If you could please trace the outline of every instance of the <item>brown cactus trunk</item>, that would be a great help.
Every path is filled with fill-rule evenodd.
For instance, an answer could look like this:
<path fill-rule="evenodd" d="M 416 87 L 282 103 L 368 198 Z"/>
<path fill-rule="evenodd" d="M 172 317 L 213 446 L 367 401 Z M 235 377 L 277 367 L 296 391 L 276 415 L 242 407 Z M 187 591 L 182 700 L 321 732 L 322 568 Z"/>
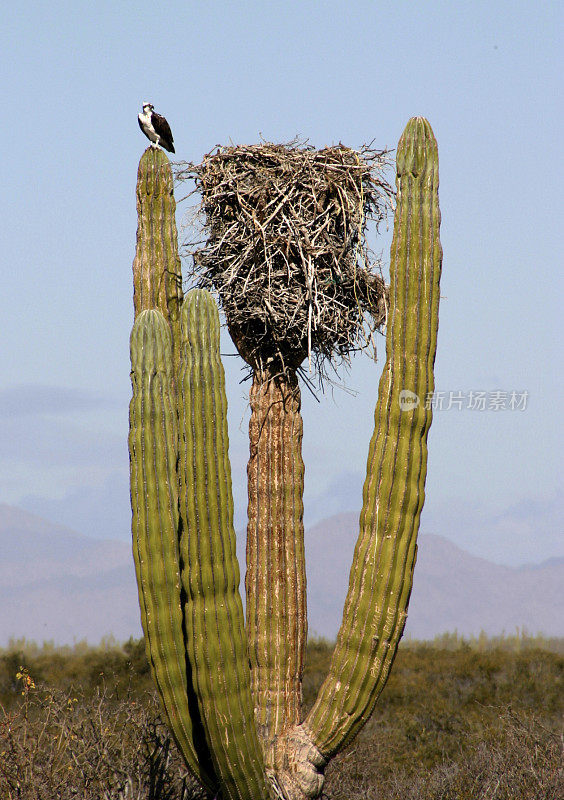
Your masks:
<path fill-rule="evenodd" d="M 264 750 L 267 767 L 274 768 L 274 744 L 279 735 L 298 724 L 301 710 L 302 678 L 307 632 L 306 591 L 303 516 L 304 466 L 301 453 L 302 435 L 302 419 L 300 413 L 300 393 L 295 372 L 288 378 L 255 371 L 250 395 L 251 417 L 249 426 L 250 456 L 248 467 L 248 522 L 246 592 L 247 600 L 247 626 L 252 676 L 251 682 L 257 726 Z"/>

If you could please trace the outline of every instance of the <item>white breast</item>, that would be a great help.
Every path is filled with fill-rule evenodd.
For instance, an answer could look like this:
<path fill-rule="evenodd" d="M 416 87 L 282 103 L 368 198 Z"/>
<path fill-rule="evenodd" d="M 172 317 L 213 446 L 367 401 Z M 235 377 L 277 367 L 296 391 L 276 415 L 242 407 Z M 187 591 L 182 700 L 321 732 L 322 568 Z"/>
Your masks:
<path fill-rule="evenodd" d="M 150 110 L 147 114 L 141 113 L 138 116 L 139 120 L 141 123 L 146 134 L 151 141 L 157 143 L 159 138 L 154 129 L 151 120 L 151 113 Z"/>

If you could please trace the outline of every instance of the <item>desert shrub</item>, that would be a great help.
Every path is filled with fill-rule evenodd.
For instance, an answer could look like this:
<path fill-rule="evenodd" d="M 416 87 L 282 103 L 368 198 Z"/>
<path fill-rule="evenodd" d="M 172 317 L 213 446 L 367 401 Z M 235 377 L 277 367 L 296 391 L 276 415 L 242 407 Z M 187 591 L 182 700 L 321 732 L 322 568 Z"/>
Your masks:
<path fill-rule="evenodd" d="M 564 794 L 562 767 L 562 729 L 564 660 L 560 644 L 544 650 L 541 642 L 467 641 L 452 637 L 447 644 L 408 642 L 400 648 L 391 674 L 370 721 L 352 745 L 327 768 L 326 800 L 523 800 L 555 800 Z M 203 796 L 186 775 L 183 762 L 160 717 L 142 642 L 131 640 L 122 646 L 57 648 L 22 642 L 0 653 L 0 798 L 4 800 L 187 800 Z M 333 648 L 332 642 L 315 640 L 309 642 L 304 681 L 304 705 L 309 708 L 327 671 Z"/>
<path fill-rule="evenodd" d="M 143 640 L 130 640 L 121 645 L 111 640 L 102 642 L 98 647 L 90 647 L 83 643 L 73 646 L 54 647 L 50 642 L 38 647 L 35 643 L 22 640 L 12 642 L 10 646 L 0 653 L 0 700 L 7 708 L 17 694 L 15 675 L 22 665 L 34 676 L 35 681 L 65 691 L 71 686 L 81 689 L 83 695 L 88 696 L 103 686 L 116 688 L 121 693 L 128 691 L 136 695 L 152 690 L 153 686 Z"/>
<path fill-rule="evenodd" d="M 141 800 L 195 800 L 206 796 L 186 773 L 182 760 L 171 740 L 166 727 L 159 718 L 156 696 L 149 694 L 140 699 L 103 688 L 88 697 L 81 690 L 65 692 L 37 684 L 24 668 L 17 673 L 22 688 L 18 703 L 8 710 L 0 706 L 0 797 L 4 800 Z"/>
<path fill-rule="evenodd" d="M 562 732 L 543 724 L 535 717 L 528 717 L 509 709 L 498 709 L 495 720 L 480 737 L 468 730 L 461 732 L 468 738 L 463 757 L 445 759 L 426 769 L 414 759 L 411 769 L 389 769 L 385 775 L 379 767 L 382 758 L 386 761 L 386 731 L 381 732 L 381 736 L 365 739 L 349 752 L 337 758 L 328 771 L 325 792 L 327 800 L 554 800 L 564 796 L 564 777 L 562 741 Z"/>
<path fill-rule="evenodd" d="M 369 722 L 350 749 L 336 759 L 327 769 L 326 796 L 332 800 L 532 800 L 554 800 L 564 795 L 562 764 L 562 730 L 564 660 L 560 654 L 535 648 L 504 647 L 495 642 L 487 649 L 466 643 L 455 648 L 445 649 L 428 644 L 400 648 L 390 679 Z"/>

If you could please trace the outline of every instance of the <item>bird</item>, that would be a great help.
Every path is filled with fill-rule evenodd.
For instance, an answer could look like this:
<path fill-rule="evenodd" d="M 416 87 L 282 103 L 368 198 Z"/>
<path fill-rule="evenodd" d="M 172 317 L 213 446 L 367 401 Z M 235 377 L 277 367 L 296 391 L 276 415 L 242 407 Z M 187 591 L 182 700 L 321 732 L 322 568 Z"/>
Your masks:
<path fill-rule="evenodd" d="M 151 103 L 146 101 L 142 106 L 142 113 L 138 114 L 138 119 L 139 125 L 142 131 L 151 142 L 151 146 L 156 147 L 159 145 L 170 152 L 175 153 L 175 149 L 173 143 L 173 138 L 170 126 L 166 119 L 162 116 L 154 111 L 154 107 Z"/>

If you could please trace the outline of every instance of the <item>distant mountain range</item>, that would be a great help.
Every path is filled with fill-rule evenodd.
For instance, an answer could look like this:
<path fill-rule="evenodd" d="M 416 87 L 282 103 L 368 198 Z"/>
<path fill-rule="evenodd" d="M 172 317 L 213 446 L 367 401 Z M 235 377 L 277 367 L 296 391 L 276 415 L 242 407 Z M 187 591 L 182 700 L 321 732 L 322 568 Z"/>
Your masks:
<path fill-rule="evenodd" d="M 130 545 L 121 541 L 91 539 L 12 506 L 0 504 L 0 646 L 5 646 L 11 637 L 62 644 L 85 639 L 94 644 L 110 634 L 119 640 L 141 636 L 133 562 Z M 551 636 L 564 636 L 564 559 L 551 559 L 543 564 L 519 568 L 502 567 L 471 555 L 441 536 L 421 535 L 406 635 L 423 640 L 450 630 L 466 635 L 512 633 L 518 628 Z M 309 623 L 310 633 L 333 639 L 337 633 L 348 583 L 348 574 L 358 530 L 356 514 L 338 514 L 311 528 L 306 534 Z M 240 564 L 244 563 L 244 536 L 237 537 Z"/>
<path fill-rule="evenodd" d="M 541 564 L 517 568 L 498 565 L 470 554 L 442 536 L 428 534 L 419 536 L 413 591 L 410 600 L 406 635 L 419 639 L 428 639 L 447 631 L 467 635 L 478 635 L 482 630 L 489 635 L 515 634 L 517 626 L 531 634 L 542 633 L 548 636 L 564 636 L 564 559 L 551 559 Z M 308 565 L 308 601 L 310 610 L 310 631 L 333 638 L 341 619 L 343 603 L 348 586 L 348 574 L 358 533 L 358 516 L 354 514 L 338 514 L 311 528 L 306 535 L 306 558 Z"/>

